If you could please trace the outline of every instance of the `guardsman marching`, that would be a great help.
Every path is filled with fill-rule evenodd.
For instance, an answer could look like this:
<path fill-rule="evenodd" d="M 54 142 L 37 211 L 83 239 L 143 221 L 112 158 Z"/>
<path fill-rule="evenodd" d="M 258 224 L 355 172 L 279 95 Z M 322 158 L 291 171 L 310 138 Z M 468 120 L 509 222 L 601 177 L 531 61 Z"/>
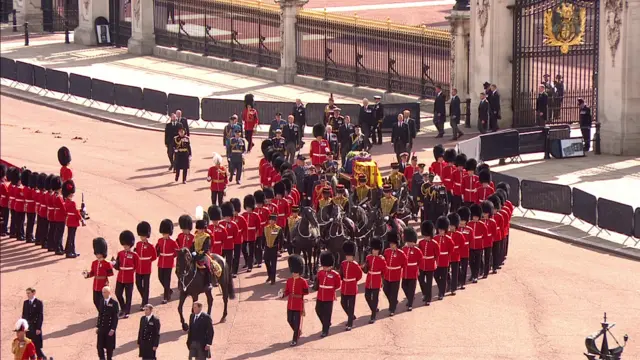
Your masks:
<path fill-rule="evenodd" d="M 450 236 L 446 235 L 449 228 L 449 219 L 445 216 L 440 216 L 436 222 L 436 227 L 439 234 L 435 236 L 434 240 L 438 243 L 440 251 L 437 261 L 437 267 L 435 271 L 435 279 L 438 286 L 438 299 L 442 300 L 445 294 L 448 276 L 451 254 L 454 250 L 454 243 Z"/>
<path fill-rule="evenodd" d="M 371 188 L 367 184 L 367 177 L 363 174 L 359 174 L 357 178 L 357 185 L 353 194 L 354 204 L 363 204 L 371 199 Z"/>
<path fill-rule="evenodd" d="M 144 360 L 149 359 L 156 359 L 156 352 L 159 345 L 160 333 L 160 319 L 153 314 L 153 305 L 149 304 L 144 304 L 143 309 L 145 314 L 141 317 L 140 322 L 137 340 L 136 342 L 139 349 L 139 354 L 138 356 Z"/>
<path fill-rule="evenodd" d="M 264 257 L 268 277 L 267 282 L 274 286 L 276 275 L 278 250 L 283 241 L 283 232 L 281 227 L 276 224 L 277 214 L 272 213 L 269 218 L 269 224 L 264 229 L 265 242 Z"/>
<path fill-rule="evenodd" d="M 328 186 L 324 186 L 322 189 L 322 197 L 318 200 L 318 204 L 317 211 L 320 212 L 324 207 L 328 205 L 332 202 L 331 193 L 331 188 Z"/>
<path fill-rule="evenodd" d="M 109 286 L 109 281 L 108 276 L 114 276 L 112 264 L 106 260 L 108 247 L 105 239 L 100 237 L 93 239 L 93 244 L 94 254 L 97 258 L 92 262 L 90 271 L 83 271 L 83 278 L 94 278 L 92 286 L 93 292 L 93 301 L 97 310 L 100 311 L 100 304 L 102 300 L 102 290 L 105 286 Z"/>
<path fill-rule="evenodd" d="M 313 135 L 315 139 L 311 142 L 310 157 L 313 166 L 321 166 L 326 159 L 326 153 L 330 151 L 328 141 L 324 138 L 325 132 L 325 126 L 322 124 L 317 124 L 313 126 Z"/>
<path fill-rule="evenodd" d="M 457 212 L 453 212 L 448 215 L 449 225 L 449 231 L 448 235 L 450 236 L 454 244 L 453 251 L 450 257 L 450 286 L 451 295 L 455 295 L 458 288 L 459 275 L 461 255 L 461 252 L 465 245 L 465 238 L 463 233 L 459 230 L 460 218 Z"/>
<path fill-rule="evenodd" d="M 50 183 L 51 177 L 44 173 L 40 173 L 38 179 L 39 194 L 37 196 L 37 226 L 35 236 L 35 244 L 40 246 L 44 249 L 47 248 L 47 241 L 46 239 L 48 231 L 47 208 L 48 191 L 50 190 Z M 8 219 L 4 218 L 6 222 Z M 6 209 L 8 215 L 8 209 Z M 6 228 L 6 223 L 4 225 Z"/>
<path fill-rule="evenodd" d="M 105 351 L 106 353 L 106 360 L 112 360 L 113 352 L 116 346 L 116 333 L 119 315 L 123 311 L 119 311 L 119 306 L 118 302 L 111 298 L 111 290 L 107 285 L 101 290 L 102 298 L 99 303 L 99 311 L 96 329 L 97 337 L 97 346 L 99 359 L 105 360 Z"/>
<path fill-rule="evenodd" d="M 464 241 L 459 249 L 460 253 L 460 266 L 458 282 L 461 290 L 465 289 L 467 277 L 467 273 L 470 255 L 470 245 L 474 237 L 473 229 L 467 225 L 470 219 L 471 214 L 469 208 L 465 207 L 461 207 L 457 212 L 460 219 L 458 229 L 463 235 Z"/>
<path fill-rule="evenodd" d="M 210 236 L 209 252 L 223 256 L 223 245 L 224 241 L 227 241 L 227 233 L 225 228 L 219 223 L 222 218 L 221 208 L 216 205 L 212 205 L 208 208 L 207 212 L 210 222 L 207 228 L 207 232 Z M 204 220 L 202 219 L 195 219 L 198 220 Z"/>
<path fill-rule="evenodd" d="M 398 302 L 398 294 L 403 273 L 406 269 L 407 262 L 407 258 L 404 252 L 398 248 L 398 234 L 394 232 L 389 232 L 387 235 L 387 240 L 389 247 L 384 252 L 384 256 L 386 263 L 386 269 L 384 273 L 384 277 L 383 290 L 388 300 L 390 316 L 394 316 Z"/>
<path fill-rule="evenodd" d="M 509 199 L 510 186 L 506 183 L 500 182 L 497 186 L 496 194 L 502 198 L 504 205 L 502 211 L 504 211 L 507 219 L 504 233 L 505 239 L 503 245 L 503 263 L 507 257 L 508 249 L 509 237 L 510 229 L 510 225 L 511 219 L 513 215 L 514 206 Z"/>
<path fill-rule="evenodd" d="M 287 225 L 285 231 L 286 235 L 285 237 L 289 247 L 288 251 L 290 255 L 294 253 L 293 244 L 293 240 L 292 236 L 293 230 L 300 220 L 301 218 L 299 214 L 300 209 L 298 205 L 293 205 L 291 209 L 291 215 L 287 219 Z"/>
<path fill-rule="evenodd" d="M 382 216 L 394 217 L 396 212 L 398 208 L 397 199 L 392 193 L 392 186 L 389 184 L 385 184 L 383 187 L 383 191 L 384 195 L 381 201 L 381 206 Z"/>
<path fill-rule="evenodd" d="M 283 229 L 285 229 L 287 223 L 287 219 L 291 212 L 289 204 L 284 198 L 286 193 L 286 187 L 282 181 L 280 181 L 274 185 L 274 192 L 275 198 L 273 202 L 277 210 L 277 225 Z"/>
<path fill-rule="evenodd" d="M 492 265 L 493 273 L 496 274 L 498 269 L 501 269 L 502 259 L 502 252 L 504 237 L 504 230 L 507 219 L 503 216 L 504 212 L 501 212 L 502 208 L 502 202 L 499 196 L 495 193 L 487 199 L 492 202 L 494 206 L 494 210 L 492 218 L 496 223 L 496 233 L 492 247 Z"/>
<path fill-rule="evenodd" d="M 27 243 L 32 243 L 35 241 L 34 236 L 34 228 L 36 216 L 36 206 L 37 184 L 37 180 L 40 173 L 34 172 L 29 172 L 28 181 L 25 185 L 24 192 L 25 201 L 26 223 L 26 227 L 25 238 Z"/>
<path fill-rule="evenodd" d="M 302 256 L 293 253 L 288 259 L 289 272 L 293 275 L 287 280 L 284 291 L 279 291 L 281 298 L 287 297 L 287 320 L 293 331 L 293 338 L 289 346 L 296 346 L 302 331 L 302 317 L 305 316 L 304 296 L 309 294 L 309 287 L 307 281 L 301 277 L 304 267 L 304 262 Z"/>
<path fill-rule="evenodd" d="M 61 177 L 61 181 L 63 182 L 73 179 L 73 175 L 72 171 L 69 166 L 72 160 L 69 149 L 65 146 L 59 148 L 57 155 L 61 167 L 59 176 Z"/>
<path fill-rule="evenodd" d="M 341 286 L 341 278 L 338 272 L 333 269 L 334 263 L 334 258 L 332 253 L 324 251 L 320 255 L 320 261 L 321 269 L 317 275 L 316 281 L 313 288 L 317 291 L 316 313 L 322 325 L 321 337 L 327 337 L 331 324 L 331 320 L 333 308 L 333 303 L 336 299 L 336 292 Z"/>
<path fill-rule="evenodd" d="M 233 181 L 234 175 L 236 175 L 236 183 L 240 185 L 242 175 L 244 160 L 244 155 L 247 150 L 246 142 L 241 136 L 241 130 L 236 128 L 235 132 L 235 136 L 230 142 L 230 157 L 229 161 L 230 167 L 230 173 L 229 182 Z"/>
<path fill-rule="evenodd" d="M 246 238 L 243 244 L 247 255 L 245 258 L 245 267 L 247 267 L 247 272 L 251 272 L 254 264 L 256 246 L 256 242 L 261 232 L 262 226 L 260 215 L 255 211 L 256 205 L 254 195 L 250 194 L 244 197 L 243 204 L 245 211 L 242 215 L 246 222 L 247 226 Z"/>
<path fill-rule="evenodd" d="M 463 205 L 468 207 L 475 203 L 476 191 L 476 185 L 478 182 L 478 177 L 475 173 L 477 165 L 477 161 L 473 158 L 467 160 L 465 164 L 465 173 L 462 180 Z"/>
<path fill-rule="evenodd" d="M 190 232 L 192 225 L 192 218 L 188 215 L 181 215 L 178 222 L 184 233 L 178 234 L 178 241 L 173 240 L 171 236 L 173 233 L 173 223 L 168 219 L 164 219 L 160 224 L 159 231 L 162 236 L 157 242 L 155 249 L 158 259 L 157 265 L 158 267 L 158 277 L 160 282 L 163 287 L 163 298 L 162 303 L 166 304 L 171 298 L 173 291 L 171 288 L 171 274 L 175 264 L 175 259 L 179 250 L 183 248 L 190 249 L 194 241 L 194 237 Z"/>
<path fill-rule="evenodd" d="M 117 253 L 116 259 L 112 261 L 114 269 L 118 270 L 115 293 L 119 303 L 122 307 L 119 316 L 120 318 L 128 318 L 131 310 L 132 295 L 135 275 L 135 271 L 138 267 L 139 257 L 132 249 L 135 243 L 135 236 L 131 231 L 125 230 L 119 235 L 119 240 L 124 249 Z M 126 296 L 126 303 L 123 295 L 124 292 Z"/>
<path fill-rule="evenodd" d="M 207 181 L 211 183 L 210 187 L 211 193 L 211 198 L 212 204 L 217 205 L 221 205 L 225 194 L 227 185 L 229 181 L 229 175 L 226 168 L 221 164 L 222 159 L 220 155 L 214 152 L 213 155 L 213 165 L 209 168 L 207 176 Z"/>
<path fill-rule="evenodd" d="M 147 221 L 142 221 L 137 226 L 137 233 L 140 238 L 140 242 L 136 243 L 134 251 L 138 255 L 139 259 L 136 269 L 135 280 L 136 286 L 141 296 L 142 300 L 140 311 L 144 311 L 143 306 L 149 302 L 150 281 L 150 277 L 153 261 L 157 260 L 157 252 L 154 247 L 149 241 L 151 234 L 151 226 Z M 173 224 L 170 220 L 166 219 L 161 222 L 161 231 L 164 226 L 170 225 L 171 233 L 173 232 Z"/>
<path fill-rule="evenodd" d="M 8 170 L 5 164 L 0 163 L 0 236 L 5 236 L 8 234 L 9 212 L 8 202 L 9 200 L 8 188 L 8 184 L 6 180 L 7 170 Z M 43 175 L 47 176 L 44 174 L 40 174 Z M 40 221 L 37 223 L 40 224 Z"/>
<path fill-rule="evenodd" d="M 463 202 L 463 179 L 466 174 L 465 168 L 467 160 L 467 156 L 463 154 L 459 154 L 456 156 L 455 163 L 456 168 L 453 170 L 452 179 L 452 188 L 451 207 L 450 211 L 455 212 L 462 206 Z"/>
<path fill-rule="evenodd" d="M 456 168 L 455 163 L 457 153 L 455 149 L 447 149 L 444 153 L 444 160 L 446 164 L 444 168 L 440 177 L 444 186 L 448 190 L 446 191 L 450 194 L 449 197 L 452 197 L 453 181 L 452 176 Z"/>
<path fill-rule="evenodd" d="M 341 290 L 341 305 L 348 317 L 346 328 L 347 332 L 351 330 L 353 326 L 353 322 L 356 318 L 355 313 L 355 306 L 356 296 L 358 293 L 358 283 L 363 275 L 361 267 L 354 259 L 356 248 L 356 244 L 352 241 L 348 241 L 343 244 L 343 251 L 347 259 L 341 263 L 340 271 L 340 275 L 342 279 Z"/>
<path fill-rule="evenodd" d="M 287 173 L 286 177 L 282 178 L 282 182 L 285 186 L 285 200 L 288 204 L 290 208 L 295 205 L 300 205 L 300 194 L 294 186 L 293 188 L 293 183 L 292 179 L 293 173 Z"/>
<path fill-rule="evenodd" d="M 227 236 L 222 245 L 222 251 L 227 263 L 231 266 L 233 263 L 233 256 L 235 245 L 239 238 L 241 239 L 242 234 L 240 233 L 238 225 L 232 220 L 234 213 L 234 209 L 233 205 L 229 202 L 224 202 L 220 208 L 222 215 L 222 219 L 219 224 L 225 228 Z"/>
<path fill-rule="evenodd" d="M 27 288 L 26 292 L 28 299 L 23 302 L 22 319 L 27 320 L 29 326 L 26 335 L 34 344 L 38 360 L 39 359 L 48 359 L 42 350 L 43 346 L 43 342 L 42 327 L 44 319 L 43 306 L 43 302 L 36 298 L 36 290 L 32 288 Z"/>
<path fill-rule="evenodd" d="M 445 166 L 448 165 L 444 161 L 444 153 L 445 151 L 442 145 L 437 145 L 433 147 L 433 152 L 435 161 L 430 165 L 429 172 L 439 176 L 442 176 L 443 171 Z"/>
<path fill-rule="evenodd" d="M 405 245 L 402 249 L 406 256 L 407 260 L 406 268 L 403 272 L 402 287 L 404 293 L 407 300 L 407 310 L 412 311 L 414 298 L 416 289 L 416 284 L 419 273 L 419 266 L 423 257 L 423 253 L 416 245 L 418 238 L 416 231 L 412 227 L 408 227 L 403 230 Z"/>
<path fill-rule="evenodd" d="M 255 263 L 259 269 L 262 265 L 263 255 L 265 243 L 264 229 L 268 224 L 271 212 L 268 208 L 264 206 L 265 202 L 265 198 L 264 191 L 260 190 L 254 192 L 255 209 L 255 213 L 259 216 L 260 220 L 260 226 L 257 230 L 257 238 L 255 246 L 256 261 Z"/>
<path fill-rule="evenodd" d="M 407 180 L 404 176 L 399 170 L 399 163 L 393 162 L 391 166 L 392 171 L 389 177 L 389 184 L 391 185 L 393 192 L 398 192 L 404 184 L 406 184 Z"/>
<path fill-rule="evenodd" d="M 412 189 L 414 174 L 421 172 L 420 171 L 420 169 L 418 165 L 418 160 L 417 156 L 412 156 L 411 161 L 409 165 L 404 168 L 403 174 L 405 178 L 408 183 L 408 187 L 411 192 Z"/>
<path fill-rule="evenodd" d="M 332 198 L 332 202 L 336 205 L 341 207 L 344 212 L 349 213 L 350 204 L 349 201 L 348 197 L 346 195 L 346 190 L 343 184 L 339 184 L 336 186 L 336 190 L 337 194 Z"/>
<path fill-rule="evenodd" d="M 67 180 L 63 185 L 62 190 L 62 194 L 65 200 L 64 207 L 66 214 L 66 218 L 65 223 L 67 227 L 67 238 L 65 247 L 66 258 L 74 258 L 80 255 L 76 253 L 75 242 L 77 228 L 82 224 L 84 227 L 85 222 L 76 204 L 73 199 L 76 189 L 73 180 Z"/>
<path fill-rule="evenodd" d="M 14 360 L 35 360 L 37 355 L 36 347 L 32 340 L 27 337 L 26 334 L 29 330 L 29 324 L 26 319 L 19 319 L 15 325 L 14 331 L 16 332 L 16 337 L 13 341 L 12 346 L 12 353 L 14 356 Z"/>
<path fill-rule="evenodd" d="M 472 283 L 477 283 L 481 267 L 482 262 L 483 244 L 484 240 L 488 235 L 488 231 L 484 222 L 480 221 L 482 217 L 482 209 L 479 204 L 474 204 L 469 207 L 471 219 L 467 225 L 471 230 L 473 234 L 470 244 L 470 259 L 471 279 Z"/>
<path fill-rule="evenodd" d="M 488 199 L 495 191 L 491 186 L 491 174 L 489 170 L 480 170 L 478 174 L 478 182 L 476 185 L 474 203 L 479 204 Z"/>
<path fill-rule="evenodd" d="M 195 260 L 197 269 L 204 269 L 205 281 L 206 287 L 210 289 L 213 287 L 213 278 L 211 270 L 211 262 L 208 254 L 212 247 L 211 237 L 207 229 L 207 223 L 204 217 L 204 210 L 200 207 L 196 207 L 196 230 L 193 244 L 190 250 L 193 258 Z M 222 227 L 217 223 L 221 218 L 220 210 L 217 206 L 213 205 L 208 209 L 208 215 L 212 218 L 218 218 L 215 222 L 214 229 L 209 231 L 215 235 L 217 234 L 222 234 L 226 237 L 226 233 Z M 220 249 L 221 250 L 222 241 L 220 238 Z M 221 228 L 222 231 L 216 231 Z"/>
<path fill-rule="evenodd" d="M 11 219 L 12 219 L 11 225 L 13 232 L 15 238 L 20 241 L 25 241 L 25 228 L 24 230 L 25 214 L 24 207 L 25 203 L 24 192 L 24 187 L 22 173 L 25 173 L 29 170 L 21 171 L 15 167 L 11 181 L 13 197 L 11 202 L 13 211 Z M 57 178 L 60 185 L 56 190 L 56 198 L 57 196 L 61 185 L 59 176 Z M 59 229 L 57 220 L 55 230 Z M 61 244 L 58 253 L 62 253 Z M 57 235 L 57 231 L 55 231 L 53 235 Z M 15 222 L 14 219 L 14 214 L 15 216 Z"/>
<path fill-rule="evenodd" d="M 238 271 L 239 271 L 240 255 L 243 254 L 246 262 L 248 255 L 249 254 L 243 253 L 243 245 L 246 239 L 247 230 L 248 226 L 245 218 L 239 215 L 242 209 L 242 205 L 239 198 L 231 198 L 230 201 L 233 206 L 233 216 L 231 220 L 237 225 L 239 232 L 240 236 L 237 236 L 234 245 L 234 254 L 232 268 L 232 273 L 234 278 L 237 277 Z"/>
<path fill-rule="evenodd" d="M 423 297 L 422 300 L 426 306 L 429 306 L 432 299 L 432 288 L 434 273 L 437 267 L 437 260 L 440 254 L 439 244 L 433 239 L 434 231 L 434 226 L 432 222 L 428 220 L 422 222 L 421 227 L 421 233 L 424 238 L 418 243 L 419 250 L 424 254 L 419 266 L 419 283 Z"/>
<path fill-rule="evenodd" d="M 370 309 L 371 313 L 369 323 L 371 324 L 375 322 L 377 313 L 379 311 L 378 306 L 380 288 L 382 287 L 383 273 L 386 272 L 386 260 L 381 254 L 383 244 L 380 238 L 375 237 L 370 241 L 371 250 L 371 254 L 367 255 L 363 270 L 367 275 L 365 283 L 365 298 Z"/>
<path fill-rule="evenodd" d="M 493 249 L 493 243 L 497 240 L 498 232 L 497 224 L 493 217 L 495 210 L 492 201 L 486 200 L 479 203 L 482 210 L 482 222 L 487 226 L 487 234 L 483 240 L 483 266 L 482 271 L 483 275 L 482 279 L 487 279 L 491 265 L 491 260 Z M 494 273 L 498 271 L 494 269 Z"/>

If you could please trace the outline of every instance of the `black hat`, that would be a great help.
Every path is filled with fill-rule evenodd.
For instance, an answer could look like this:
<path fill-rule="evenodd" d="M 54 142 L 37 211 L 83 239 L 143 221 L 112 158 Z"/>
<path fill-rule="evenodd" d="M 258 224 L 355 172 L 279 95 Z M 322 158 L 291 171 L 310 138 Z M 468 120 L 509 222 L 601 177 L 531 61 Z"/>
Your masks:
<path fill-rule="evenodd" d="M 482 216 L 482 209 L 480 205 L 478 204 L 472 204 L 469 209 L 470 210 L 470 214 L 472 218 L 475 217 L 481 218 Z"/>
<path fill-rule="evenodd" d="M 322 188 L 322 194 L 331 194 L 331 188 L 330 186 L 326 186 Z"/>
<path fill-rule="evenodd" d="M 406 227 L 403 231 L 403 237 L 405 242 L 410 242 L 414 243 L 417 242 L 418 238 L 418 234 L 417 233 L 413 227 Z"/>
<path fill-rule="evenodd" d="M 288 170 L 292 169 L 292 165 L 289 162 L 285 161 L 280 165 L 279 170 L 279 172 L 282 173 Z"/>
<path fill-rule="evenodd" d="M 450 223 L 447 217 L 445 216 L 441 216 L 437 219 L 436 224 L 436 228 L 439 230 L 443 230 L 448 231 Z"/>
<path fill-rule="evenodd" d="M 424 236 L 433 237 L 434 231 L 434 227 L 433 223 L 429 220 L 425 220 L 421 225 L 421 234 Z"/>
<path fill-rule="evenodd" d="M 355 256 L 356 248 L 356 244 L 352 241 L 347 241 L 345 242 L 344 242 L 342 247 L 343 251 L 346 256 Z"/>
<path fill-rule="evenodd" d="M 339 193 L 343 193 L 345 192 L 345 188 L 344 184 L 338 184 L 336 187 L 336 191 Z"/>
<path fill-rule="evenodd" d="M 375 237 L 371 240 L 370 245 L 371 249 L 376 250 L 382 250 L 382 241 L 379 237 Z"/>
<path fill-rule="evenodd" d="M 246 195 L 243 200 L 243 207 L 245 210 L 250 209 L 254 209 L 255 207 L 256 201 L 253 195 L 251 194 L 247 195 Z"/>
<path fill-rule="evenodd" d="M 418 157 L 416 156 L 412 156 L 411 159 L 411 161 L 418 161 Z"/>
<path fill-rule="evenodd" d="M 393 231 L 387 233 L 387 242 L 389 243 L 393 243 L 398 244 L 399 242 L 398 236 L 397 232 Z"/>
<path fill-rule="evenodd" d="M 443 157 L 445 151 L 443 146 L 439 144 L 435 146 L 434 146 L 433 150 L 434 158 L 437 160 L 439 158 Z"/>
<path fill-rule="evenodd" d="M 253 193 L 255 205 L 256 204 L 264 204 L 265 202 L 265 196 L 263 191 L 261 190 L 258 190 Z"/>
<path fill-rule="evenodd" d="M 490 166 L 488 164 L 484 163 L 477 165 L 476 172 L 478 173 L 484 170 L 490 170 Z"/>
<path fill-rule="evenodd" d="M 208 212 L 204 212 L 203 208 L 200 206 L 196 207 L 195 216 L 196 221 L 195 226 L 196 230 L 205 230 L 209 222 L 209 217 L 210 219 L 209 213 L 217 212 L 218 215 L 220 211 L 217 206 L 213 205 L 209 207 Z M 219 221 L 220 216 L 218 216 L 218 219 Z M 211 209 L 214 207 L 215 206 L 215 209 Z"/>
<path fill-rule="evenodd" d="M 104 258 L 105 257 L 106 258 L 108 250 L 108 246 L 106 241 L 103 237 L 98 237 L 93 239 L 93 245 L 94 255 L 102 254 Z"/>
<path fill-rule="evenodd" d="M 119 238 L 120 244 L 124 246 L 127 245 L 131 247 L 133 247 L 135 243 L 135 238 L 134 234 L 130 231 L 129 230 L 125 230 L 120 233 Z"/>
<path fill-rule="evenodd" d="M 506 192 L 503 189 L 499 188 L 497 188 L 494 194 L 499 197 L 502 205 L 503 206 L 505 205 L 507 200 L 508 200 L 508 196 Z"/>
<path fill-rule="evenodd" d="M 204 220 L 196 220 L 195 225 L 196 230 L 205 230 L 207 227 L 207 222 Z"/>
<path fill-rule="evenodd" d="M 464 154 L 458 154 L 455 159 L 455 162 L 454 162 L 457 167 L 464 167 L 466 164 L 467 160 L 467 156 Z"/>
<path fill-rule="evenodd" d="M 70 194 L 74 194 L 76 190 L 75 184 L 74 184 L 73 180 L 69 180 L 65 181 L 62 187 L 62 194 L 63 198 L 67 198 Z"/>
<path fill-rule="evenodd" d="M 254 97 L 254 95 L 249 93 L 244 96 L 244 99 L 245 109 L 247 105 L 251 105 L 253 108 L 255 104 Z"/>
<path fill-rule="evenodd" d="M 49 191 L 50 190 L 52 189 L 52 185 L 53 179 L 55 176 L 56 175 L 50 174 L 45 178 L 45 190 Z"/>
<path fill-rule="evenodd" d="M 162 234 L 167 234 L 171 235 L 173 234 L 174 226 L 172 221 L 168 219 L 165 219 L 161 221 L 159 228 L 159 232 Z M 149 229 L 149 234 L 150 232 L 150 227 Z"/>
<path fill-rule="evenodd" d="M 299 212 L 300 208 L 298 205 L 292 205 L 291 210 L 294 214 L 295 213 Z"/>
<path fill-rule="evenodd" d="M 185 214 L 179 217 L 178 222 L 179 226 L 181 230 L 192 230 L 193 228 L 193 222 L 192 218 L 189 215 Z"/>
<path fill-rule="evenodd" d="M 274 153 L 274 156 L 272 160 L 272 162 L 274 169 L 279 170 L 282 165 L 284 164 L 285 160 L 283 156 L 278 156 L 276 157 Z"/>
<path fill-rule="evenodd" d="M 424 169 L 426 166 L 426 164 L 424 163 L 419 163 L 418 166 L 420 169 Z"/>
<path fill-rule="evenodd" d="M 58 176 L 54 176 L 51 181 L 51 190 L 56 191 L 61 189 L 62 187 L 62 182 L 60 177 Z"/>
<path fill-rule="evenodd" d="M 48 175 L 45 173 L 40 173 L 38 176 L 37 185 L 38 189 L 42 190 L 41 191 L 45 190 L 46 186 L 46 182 Z"/>
<path fill-rule="evenodd" d="M 304 270 L 304 262 L 302 256 L 301 256 L 297 254 L 293 254 L 288 257 L 288 262 L 289 270 L 292 274 L 296 273 L 297 274 L 302 274 Z"/>
<path fill-rule="evenodd" d="M 453 163 L 455 161 L 457 153 L 455 149 L 446 149 L 444 153 L 444 158 L 445 162 L 449 163 Z"/>
<path fill-rule="evenodd" d="M 468 159 L 465 164 L 465 170 L 469 171 L 473 171 L 475 172 L 477 165 L 477 160 L 476 160 L 472 158 L 470 159 Z"/>
<path fill-rule="evenodd" d="M 461 219 L 457 212 L 456 214 L 455 212 L 453 213 L 451 213 L 447 216 L 450 226 L 452 226 L 456 228 L 460 225 L 460 221 Z"/>
<path fill-rule="evenodd" d="M 228 201 L 222 204 L 220 208 L 221 210 L 222 217 L 233 217 L 234 213 L 234 208 L 232 204 Z"/>
<path fill-rule="evenodd" d="M 491 173 L 488 171 L 490 170 L 484 170 L 479 172 L 478 177 L 480 183 L 490 183 L 491 181 Z"/>
<path fill-rule="evenodd" d="M 367 178 L 365 174 L 359 174 L 358 177 L 358 182 L 366 182 L 367 180 Z"/>
<path fill-rule="evenodd" d="M 486 88 L 490 86 L 490 83 L 486 81 L 483 83 L 483 87 Z"/>
<path fill-rule="evenodd" d="M 495 209 L 495 208 L 492 202 L 488 200 L 483 200 L 480 205 L 482 210 L 483 215 L 484 214 L 488 214 L 491 216 L 493 213 Z"/>
<path fill-rule="evenodd" d="M 333 254 L 327 251 L 323 251 L 320 255 L 320 262 L 321 266 L 326 267 L 332 267 L 334 264 L 334 259 Z"/>
<path fill-rule="evenodd" d="M 141 221 L 137 226 L 137 235 L 140 236 L 147 237 L 147 238 L 151 237 L 151 226 L 148 222 L 144 221 Z M 166 219 L 161 222 L 160 227 L 160 232 L 163 233 L 163 225 L 167 225 L 164 223 Z M 171 226 L 173 225 L 171 222 Z"/>
<path fill-rule="evenodd" d="M 291 191 L 293 187 L 293 181 L 287 177 L 283 177 L 283 178 L 281 181 L 282 183 L 285 187 L 286 192 L 291 192 Z"/>
<path fill-rule="evenodd" d="M 8 169 L 6 175 L 7 179 L 11 182 L 12 185 L 17 185 L 20 180 L 20 173 L 18 169 L 14 167 L 12 167 Z"/>
<path fill-rule="evenodd" d="M 265 199 L 273 199 L 275 196 L 273 189 L 274 188 L 266 187 L 262 189 L 264 190 L 263 191 Z"/>
<path fill-rule="evenodd" d="M 577 101 L 578 104 L 581 105 L 585 103 L 584 99 L 580 98 L 578 98 Z"/>
<path fill-rule="evenodd" d="M 287 188 L 287 191 L 290 191 L 291 187 L 293 187 L 293 184 L 297 183 L 297 178 L 293 170 L 292 169 L 288 169 L 284 171 L 283 171 L 281 176 L 284 183 Z M 291 183 L 287 184 L 287 181 Z"/>
<path fill-rule="evenodd" d="M 242 205 L 239 198 L 232 198 L 229 200 L 233 206 L 234 210 L 234 213 L 240 213 L 242 210 Z"/>
<path fill-rule="evenodd" d="M 275 213 L 271 213 L 269 217 L 269 221 L 270 220 L 276 221 L 277 219 L 277 214 Z"/>
<path fill-rule="evenodd" d="M 39 173 L 35 172 L 32 172 L 30 177 L 29 178 L 28 186 L 33 189 L 37 189 L 37 185 L 38 181 Z"/>
<path fill-rule="evenodd" d="M 262 141 L 261 146 L 261 150 L 263 153 L 263 155 L 266 151 L 268 149 L 273 147 L 273 141 L 270 139 L 266 139 Z"/>
<path fill-rule="evenodd" d="M 278 195 L 285 196 L 285 193 L 286 189 L 284 184 L 280 181 L 281 182 L 276 183 L 273 188 L 275 195 Z"/>
<path fill-rule="evenodd" d="M 213 221 L 220 221 L 222 218 L 222 213 L 220 207 L 216 205 L 212 205 L 208 208 L 207 212 L 209 216 L 209 219 Z"/>
<path fill-rule="evenodd" d="M 29 184 L 30 178 L 32 173 L 31 170 L 26 169 L 22 171 L 20 175 L 20 179 L 21 183 L 25 186 L 28 186 Z"/>
<path fill-rule="evenodd" d="M 391 168 L 391 169 L 396 170 L 400 169 L 399 168 L 399 163 L 395 162 L 394 162 L 390 164 Z"/>
<path fill-rule="evenodd" d="M 320 123 L 313 125 L 313 127 L 312 132 L 314 137 L 317 137 L 324 136 L 326 130 L 324 125 Z"/>
<path fill-rule="evenodd" d="M 490 195 L 487 200 L 491 201 L 493 205 L 495 210 L 498 211 L 502 208 L 502 202 L 499 196 L 494 193 L 495 194 Z"/>
<path fill-rule="evenodd" d="M 467 221 L 469 221 L 471 217 L 471 213 L 469 208 L 464 206 L 462 207 L 460 207 L 457 212 L 459 216 L 461 221 L 469 222 Z"/>
<path fill-rule="evenodd" d="M 384 185 L 383 186 L 383 192 L 391 192 L 392 190 L 392 188 L 390 184 L 386 184 Z"/>
<path fill-rule="evenodd" d="M 7 170 L 7 166 L 4 164 L 0 164 L 0 179 L 4 178 L 6 174 Z"/>
<path fill-rule="evenodd" d="M 496 189 L 501 189 L 506 192 L 507 197 L 509 196 L 510 192 L 510 186 L 508 183 L 504 182 L 501 182 L 496 185 Z"/>
<path fill-rule="evenodd" d="M 304 161 L 306 161 L 306 157 L 303 155 L 298 155 L 297 158 L 297 160 Z"/>
<path fill-rule="evenodd" d="M 59 163 L 63 166 L 67 166 L 71 161 L 71 157 L 69 149 L 67 147 L 63 146 L 64 147 L 59 148 L 57 156 L 58 156 Z"/>

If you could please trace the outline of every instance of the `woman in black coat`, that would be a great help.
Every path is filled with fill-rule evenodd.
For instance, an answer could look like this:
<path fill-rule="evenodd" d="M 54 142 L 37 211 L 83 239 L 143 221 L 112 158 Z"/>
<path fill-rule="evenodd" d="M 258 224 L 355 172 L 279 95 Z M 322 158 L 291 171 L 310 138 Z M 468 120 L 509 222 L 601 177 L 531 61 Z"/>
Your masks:
<path fill-rule="evenodd" d="M 174 148 L 175 158 L 174 162 L 175 174 L 175 181 L 178 181 L 180 172 L 182 169 L 182 181 L 185 185 L 187 178 L 187 172 L 189 168 L 192 155 L 189 136 L 187 136 L 183 127 L 179 122 L 178 127 L 178 135 L 174 137 Z"/>

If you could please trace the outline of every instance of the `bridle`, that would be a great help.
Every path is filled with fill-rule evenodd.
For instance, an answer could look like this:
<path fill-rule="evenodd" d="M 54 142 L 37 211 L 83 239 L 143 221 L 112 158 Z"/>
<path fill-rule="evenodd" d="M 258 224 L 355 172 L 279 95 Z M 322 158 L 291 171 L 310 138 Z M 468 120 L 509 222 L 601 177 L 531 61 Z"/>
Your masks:
<path fill-rule="evenodd" d="M 185 266 L 182 270 L 182 274 L 177 276 L 180 283 L 184 292 L 186 292 L 187 288 L 192 284 L 196 277 L 197 273 L 197 268 L 192 272 L 186 269 L 192 269 L 195 266 Z M 185 250 L 182 250 L 183 256 L 183 261 L 189 263 L 189 265 L 192 265 L 193 259 L 190 253 L 189 254 L 187 249 L 185 256 Z M 191 280 L 185 284 L 185 279 L 191 274 Z"/>

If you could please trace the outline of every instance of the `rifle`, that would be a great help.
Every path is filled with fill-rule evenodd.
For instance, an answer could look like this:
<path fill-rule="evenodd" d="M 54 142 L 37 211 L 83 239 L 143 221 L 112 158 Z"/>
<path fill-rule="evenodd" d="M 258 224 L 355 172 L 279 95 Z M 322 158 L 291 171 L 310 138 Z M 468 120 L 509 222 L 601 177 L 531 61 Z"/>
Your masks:
<path fill-rule="evenodd" d="M 80 212 L 83 219 L 86 220 L 90 219 L 90 218 L 86 210 L 86 206 L 84 200 L 84 193 L 82 193 L 82 197 L 81 204 Z"/>

